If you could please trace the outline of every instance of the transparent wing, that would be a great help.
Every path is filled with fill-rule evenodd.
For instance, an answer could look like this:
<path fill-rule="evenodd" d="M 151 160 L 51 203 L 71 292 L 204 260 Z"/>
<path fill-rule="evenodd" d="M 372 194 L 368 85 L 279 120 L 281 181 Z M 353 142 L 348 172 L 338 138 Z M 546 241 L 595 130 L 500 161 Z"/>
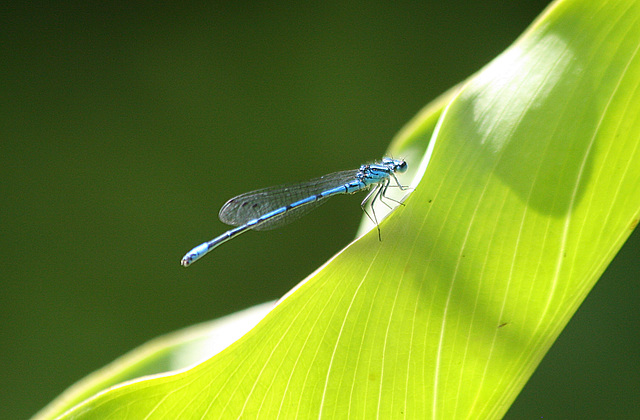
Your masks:
<path fill-rule="evenodd" d="M 225 203 L 219 213 L 220 220 L 228 225 L 240 226 L 269 212 L 322 192 L 347 183 L 355 179 L 358 170 L 349 170 L 333 173 L 305 182 L 295 184 L 283 185 L 256 190 L 234 197 Z M 274 217 L 254 228 L 256 230 L 268 230 L 278 228 L 294 221 L 321 205 L 325 200 L 322 199 L 291 209 L 286 212 Z"/>

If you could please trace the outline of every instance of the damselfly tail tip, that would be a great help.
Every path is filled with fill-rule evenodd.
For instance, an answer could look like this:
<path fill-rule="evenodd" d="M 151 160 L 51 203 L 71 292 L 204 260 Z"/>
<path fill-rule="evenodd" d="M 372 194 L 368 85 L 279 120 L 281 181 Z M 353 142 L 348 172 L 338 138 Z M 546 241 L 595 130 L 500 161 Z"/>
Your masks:
<path fill-rule="evenodd" d="M 193 256 L 189 254 L 188 254 L 184 256 L 181 261 L 181 265 L 184 267 L 188 267 L 192 262 L 193 260 Z"/>
<path fill-rule="evenodd" d="M 190 251 L 182 258 L 181 263 L 182 266 L 187 267 L 204 255 L 209 251 L 209 244 L 210 243 L 206 242 L 194 248 Z"/>

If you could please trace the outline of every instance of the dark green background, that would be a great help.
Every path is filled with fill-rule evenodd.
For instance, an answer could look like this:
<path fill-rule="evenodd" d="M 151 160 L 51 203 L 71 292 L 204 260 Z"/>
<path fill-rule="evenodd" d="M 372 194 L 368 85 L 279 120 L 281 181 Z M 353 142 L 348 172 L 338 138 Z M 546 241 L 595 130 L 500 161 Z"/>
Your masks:
<path fill-rule="evenodd" d="M 509 45 L 545 7 L 546 1 L 422 2 L 325 2 L 320 4 L 231 2 L 191 3 L 86 3 L 2 5 L 1 197 L 2 321 L 0 418 L 24 418 L 35 412 L 75 381 L 152 337 L 281 296 L 353 238 L 361 214 L 357 198 L 338 197 L 307 219 L 277 231 L 248 233 L 185 271 L 178 262 L 188 249 L 227 229 L 217 218 L 218 209 L 229 197 L 258 187 L 310 178 L 381 157 L 391 137 L 427 102 L 479 69 Z M 511 409 L 508 418 L 639 418 L 638 385 L 640 370 L 638 327 L 639 236 L 636 232 L 594 290 Z"/>

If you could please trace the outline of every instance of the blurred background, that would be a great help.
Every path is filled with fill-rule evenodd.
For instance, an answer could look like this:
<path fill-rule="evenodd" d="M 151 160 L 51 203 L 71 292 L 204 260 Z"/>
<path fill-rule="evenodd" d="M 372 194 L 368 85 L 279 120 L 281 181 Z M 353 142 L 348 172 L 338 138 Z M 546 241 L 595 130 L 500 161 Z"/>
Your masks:
<path fill-rule="evenodd" d="M 231 196 L 261 187 L 310 178 L 380 158 L 393 135 L 424 105 L 480 68 L 511 44 L 546 6 L 548 1 L 352 2 L 330 1 L 302 5 L 297 2 L 60 2 L 10 2 L 2 6 L 2 111 L 0 115 L 1 231 L 0 353 L 3 383 L 0 392 L 0 419 L 28 418 L 74 382 L 131 349 L 159 335 L 279 297 L 353 239 L 361 216 L 358 199 L 336 198 L 303 220 L 280 230 L 244 234 L 186 270 L 178 262 L 186 251 L 228 229 L 216 219 L 220 206 Z M 583 305 L 508 413 L 507 418 L 640 418 L 637 387 L 640 376 L 638 294 L 640 237 L 636 231 Z"/>

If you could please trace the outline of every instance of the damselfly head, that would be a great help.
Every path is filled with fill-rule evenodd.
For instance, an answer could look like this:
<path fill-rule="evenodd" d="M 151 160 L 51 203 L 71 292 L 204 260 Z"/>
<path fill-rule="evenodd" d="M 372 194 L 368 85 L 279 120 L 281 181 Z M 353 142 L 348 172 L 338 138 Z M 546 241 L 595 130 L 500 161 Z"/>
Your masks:
<path fill-rule="evenodd" d="M 386 166 L 394 172 L 403 173 L 407 170 L 408 166 L 406 162 L 404 160 L 400 159 L 394 159 L 386 157 L 382 159 L 382 164 Z"/>

